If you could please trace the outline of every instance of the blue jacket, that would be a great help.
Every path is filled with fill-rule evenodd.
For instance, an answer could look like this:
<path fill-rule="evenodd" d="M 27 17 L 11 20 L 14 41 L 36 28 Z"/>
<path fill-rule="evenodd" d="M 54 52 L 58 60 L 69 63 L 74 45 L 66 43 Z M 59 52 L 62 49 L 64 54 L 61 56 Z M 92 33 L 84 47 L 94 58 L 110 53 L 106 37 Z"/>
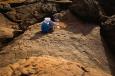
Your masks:
<path fill-rule="evenodd" d="M 50 21 L 49 24 L 48 24 L 44 22 L 41 24 L 41 31 L 45 33 L 47 33 L 51 30 L 53 30 L 53 25 L 54 25 L 52 21 Z"/>

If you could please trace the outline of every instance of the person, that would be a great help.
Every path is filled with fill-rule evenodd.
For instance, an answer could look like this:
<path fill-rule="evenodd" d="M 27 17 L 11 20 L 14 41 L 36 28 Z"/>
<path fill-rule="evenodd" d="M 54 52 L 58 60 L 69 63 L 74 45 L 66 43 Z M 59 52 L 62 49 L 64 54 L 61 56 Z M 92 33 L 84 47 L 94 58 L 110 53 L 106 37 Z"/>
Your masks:
<path fill-rule="evenodd" d="M 52 21 L 50 17 L 48 17 L 44 18 L 44 21 L 40 23 L 41 25 L 41 32 L 44 33 L 50 33 L 54 31 L 53 26 L 54 28 L 55 23 Z"/>

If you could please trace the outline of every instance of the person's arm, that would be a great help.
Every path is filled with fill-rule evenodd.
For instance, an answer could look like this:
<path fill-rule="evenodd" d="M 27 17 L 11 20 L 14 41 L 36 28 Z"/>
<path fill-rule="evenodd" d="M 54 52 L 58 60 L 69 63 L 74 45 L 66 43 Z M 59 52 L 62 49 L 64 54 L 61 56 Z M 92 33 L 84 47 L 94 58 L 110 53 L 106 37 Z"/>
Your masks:
<path fill-rule="evenodd" d="M 38 23 L 38 25 L 42 25 L 43 22 L 39 22 L 41 23 Z"/>
<path fill-rule="evenodd" d="M 60 24 L 57 22 L 52 21 L 53 24 L 57 26 Z"/>

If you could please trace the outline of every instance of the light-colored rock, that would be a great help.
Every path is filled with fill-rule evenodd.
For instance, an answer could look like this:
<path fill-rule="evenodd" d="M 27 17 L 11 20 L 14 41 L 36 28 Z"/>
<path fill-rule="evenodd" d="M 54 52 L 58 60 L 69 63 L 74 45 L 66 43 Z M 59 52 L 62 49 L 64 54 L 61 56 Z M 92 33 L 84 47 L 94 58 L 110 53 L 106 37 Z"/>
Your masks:
<path fill-rule="evenodd" d="M 14 64 L 10 65 L 7 67 L 0 70 L 0 76 L 23 76 L 23 75 L 27 76 L 31 75 L 32 76 L 112 76 L 108 74 L 103 72 L 102 70 L 98 69 L 91 68 L 89 67 L 85 68 L 82 64 L 76 62 L 72 62 L 61 58 L 56 58 L 49 56 L 43 56 L 41 57 L 33 57 L 26 59 L 21 60 L 18 62 Z"/>
<path fill-rule="evenodd" d="M 16 23 L 9 21 L 6 17 L 5 19 L 4 15 L 0 14 L 0 38 L 4 39 L 9 38 L 13 38 L 14 34 L 14 30 L 17 30 L 18 29 L 18 25 Z"/>
<path fill-rule="evenodd" d="M 2 39 L 9 38 L 13 38 L 14 34 L 13 31 L 14 33 L 14 29 L 2 27 L 0 27 L 0 38 L 4 38 Z"/>

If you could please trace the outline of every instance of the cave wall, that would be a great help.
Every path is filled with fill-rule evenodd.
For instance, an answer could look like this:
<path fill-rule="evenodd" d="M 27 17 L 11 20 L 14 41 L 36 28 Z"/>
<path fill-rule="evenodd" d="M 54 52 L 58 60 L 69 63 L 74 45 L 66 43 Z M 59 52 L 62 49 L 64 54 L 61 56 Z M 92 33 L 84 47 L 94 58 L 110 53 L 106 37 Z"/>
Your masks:
<path fill-rule="evenodd" d="M 100 4 L 102 8 L 103 8 L 106 13 L 106 15 L 110 16 L 114 14 L 115 14 L 115 0 L 98 0 L 98 1 Z"/>
<path fill-rule="evenodd" d="M 71 7 L 70 8 L 71 12 L 73 12 L 73 14 L 74 14 L 78 17 L 86 21 L 90 21 L 91 23 L 91 21 L 96 22 L 100 22 L 100 16 L 102 15 L 103 11 L 100 6 L 98 2 L 99 1 L 93 0 L 73 0 L 73 3 Z"/>

